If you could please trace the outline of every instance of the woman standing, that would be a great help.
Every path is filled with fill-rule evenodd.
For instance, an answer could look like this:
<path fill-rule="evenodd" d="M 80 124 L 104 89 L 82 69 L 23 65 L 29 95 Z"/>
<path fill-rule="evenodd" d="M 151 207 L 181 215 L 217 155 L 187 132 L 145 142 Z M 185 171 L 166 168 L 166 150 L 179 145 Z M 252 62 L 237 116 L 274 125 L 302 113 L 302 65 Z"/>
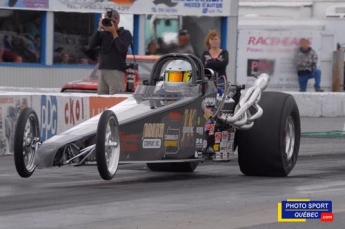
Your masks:
<path fill-rule="evenodd" d="M 205 68 L 209 68 L 216 72 L 219 78 L 220 77 L 220 81 L 217 82 L 219 83 L 223 82 L 222 76 L 226 77 L 226 68 L 228 64 L 229 60 L 229 55 L 227 50 L 224 50 L 220 48 L 221 38 L 219 33 L 215 30 L 211 30 L 208 34 L 205 39 L 205 43 L 208 48 L 208 50 L 203 52 L 202 56 L 202 60 Z"/>

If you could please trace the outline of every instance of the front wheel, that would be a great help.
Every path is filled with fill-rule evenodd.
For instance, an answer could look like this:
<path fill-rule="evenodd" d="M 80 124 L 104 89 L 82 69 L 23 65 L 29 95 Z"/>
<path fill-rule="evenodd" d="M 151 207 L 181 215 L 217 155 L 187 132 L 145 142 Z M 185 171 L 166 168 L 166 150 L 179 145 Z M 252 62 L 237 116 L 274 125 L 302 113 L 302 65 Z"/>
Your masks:
<path fill-rule="evenodd" d="M 34 159 L 36 150 L 36 146 L 39 140 L 39 123 L 36 112 L 30 108 L 25 108 L 19 115 L 17 124 L 15 132 L 14 143 L 14 156 L 15 166 L 18 173 L 21 177 L 26 178 L 30 177 L 33 173 L 36 167 L 34 163 Z"/>
<path fill-rule="evenodd" d="M 111 180 L 115 175 L 118 167 L 120 155 L 120 145 L 119 126 L 117 118 L 115 114 L 111 110 L 107 110 L 102 113 L 99 121 L 97 129 L 96 140 L 96 158 L 98 170 L 101 177 L 105 180 Z"/>
<path fill-rule="evenodd" d="M 236 142 L 238 146 L 238 160 L 241 172 L 246 175 L 257 176 L 287 176 L 293 169 L 297 161 L 299 151 L 301 132 L 299 109 L 293 96 L 284 93 L 276 92 L 264 92 L 259 103 L 263 110 L 263 116 L 256 120 L 252 129 L 236 131 Z"/>

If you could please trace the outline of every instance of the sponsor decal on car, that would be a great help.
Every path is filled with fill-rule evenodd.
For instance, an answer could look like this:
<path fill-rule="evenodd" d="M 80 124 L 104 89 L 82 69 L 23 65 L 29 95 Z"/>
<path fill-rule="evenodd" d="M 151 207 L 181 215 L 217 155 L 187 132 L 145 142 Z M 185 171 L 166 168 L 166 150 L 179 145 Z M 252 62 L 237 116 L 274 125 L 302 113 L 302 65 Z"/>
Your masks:
<path fill-rule="evenodd" d="M 227 142 L 221 142 L 220 145 L 220 152 L 224 154 L 227 153 Z"/>
<path fill-rule="evenodd" d="M 214 151 L 217 151 L 217 153 L 220 149 L 220 144 L 214 144 L 213 147 Z"/>
<path fill-rule="evenodd" d="M 226 141 L 225 142 L 229 140 L 229 135 L 228 131 L 222 131 L 222 141 Z"/>
<path fill-rule="evenodd" d="M 57 98 L 54 96 L 50 96 L 42 95 L 41 98 L 41 140 L 44 141 L 52 137 L 57 134 L 58 122 L 58 109 Z"/>
<path fill-rule="evenodd" d="M 214 107 L 216 103 L 216 101 L 215 97 L 208 97 L 204 99 L 204 103 L 205 107 Z"/>
<path fill-rule="evenodd" d="M 221 132 L 216 132 L 215 135 L 215 143 L 220 143 L 221 142 L 222 134 Z"/>
<path fill-rule="evenodd" d="M 194 135 L 194 124 L 196 113 L 196 109 L 186 109 L 184 113 L 184 124 L 182 132 L 182 136 L 181 140 L 182 142 L 186 140 L 187 137 L 193 137 Z"/>
<path fill-rule="evenodd" d="M 207 145 L 207 140 L 203 140 L 202 147 L 204 149 L 206 149 Z"/>
<path fill-rule="evenodd" d="M 165 124 L 163 123 L 145 123 L 143 129 L 143 138 L 142 136 L 143 141 L 142 145 L 143 149 L 154 149 L 161 148 L 162 142 L 164 135 Z"/>
<path fill-rule="evenodd" d="M 181 118 L 181 113 L 180 112 L 172 111 L 169 113 L 169 120 L 174 121 L 179 121 Z"/>
<path fill-rule="evenodd" d="M 64 110 L 65 123 L 66 125 L 70 124 L 74 125 L 79 122 L 84 121 L 85 117 L 84 112 L 84 103 L 83 98 L 69 98 L 69 100 L 65 103 Z"/>
<path fill-rule="evenodd" d="M 143 146 L 142 144 L 143 149 L 156 149 L 161 148 L 161 139 L 144 139 L 143 142 Z"/>
<path fill-rule="evenodd" d="M 136 152 L 138 149 L 139 136 L 138 134 L 128 134 L 121 132 L 120 131 L 121 149 L 122 151 L 127 152 Z"/>
<path fill-rule="evenodd" d="M 179 145 L 180 131 L 179 129 L 171 129 L 170 126 L 167 130 L 167 132 L 164 137 L 164 142 L 165 152 L 168 154 L 173 154 L 178 153 L 179 149 Z"/>
<path fill-rule="evenodd" d="M 214 135 L 215 128 L 215 124 L 210 123 L 206 123 L 205 126 L 205 131 L 209 131 L 208 135 L 209 134 L 210 135 Z"/>
<path fill-rule="evenodd" d="M 204 128 L 202 127 L 196 127 L 196 133 L 200 135 L 203 135 L 204 133 Z"/>
<path fill-rule="evenodd" d="M 206 147 L 203 147 L 203 139 L 202 138 L 197 138 L 196 140 L 196 144 L 195 146 L 197 149 L 201 149 Z"/>

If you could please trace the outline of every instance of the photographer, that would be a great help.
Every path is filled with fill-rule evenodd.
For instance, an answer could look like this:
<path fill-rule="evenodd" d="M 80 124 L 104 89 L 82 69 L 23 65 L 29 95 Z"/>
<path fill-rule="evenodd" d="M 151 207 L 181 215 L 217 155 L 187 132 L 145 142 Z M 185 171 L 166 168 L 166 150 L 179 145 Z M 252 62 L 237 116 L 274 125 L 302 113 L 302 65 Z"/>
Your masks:
<path fill-rule="evenodd" d="M 132 41 L 132 36 L 130 32 L 122 27 L 118 27 L 120 19 L 120 15 L 116 10 L 108 9 L 104 19 L 100 19 L 98 29 L 90 38 L 89 48 L 93 49 L 100 46 L 99 55 L 99 68 L 101 73 L 98 82 L 98 94 L 113 94 L 126 91 L 124 89 L 124 82 L 126 67 L 126 62 L 127 50 Z"/>

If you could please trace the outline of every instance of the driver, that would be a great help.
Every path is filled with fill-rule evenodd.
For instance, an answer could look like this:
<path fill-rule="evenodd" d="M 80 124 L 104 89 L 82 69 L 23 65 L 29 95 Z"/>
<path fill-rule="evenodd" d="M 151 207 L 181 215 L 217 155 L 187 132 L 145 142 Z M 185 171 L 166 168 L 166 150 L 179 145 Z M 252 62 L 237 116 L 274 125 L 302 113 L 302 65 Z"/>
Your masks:
<path fill-rule="evenodd" d="M 175 96 L 181 95 L 189 93 L 189 87 L 191 86 L 192 78 L 192 68 L 191 64 L 187 61 L 183 60 L 174 60 L 170 62 L 165 68 L 163 72 L 163 81 L 159 81 L 156 85 L 155 92 L 156 95 L 166 96 L 168 98 L 172 98 Z M 172 102 L 167 102 L 166 98 L 161 98 L 164 100 L 160 102 L 161 105 L 170 103 Z M 176 100 L 176 98 L 172 100 Z"/>
<path fill-rule="evenodd" d="M 184 60 L 174 60 L 170 62 L 169 62 L 163 72 L 164 81 L 158 82 L 156 86 L 157 87 L 163 87 L 165 92 L 181 92 L 187 90 L 187 87 L 190 86 L 192 77 L 192 68 L 190 63 Z"/>

